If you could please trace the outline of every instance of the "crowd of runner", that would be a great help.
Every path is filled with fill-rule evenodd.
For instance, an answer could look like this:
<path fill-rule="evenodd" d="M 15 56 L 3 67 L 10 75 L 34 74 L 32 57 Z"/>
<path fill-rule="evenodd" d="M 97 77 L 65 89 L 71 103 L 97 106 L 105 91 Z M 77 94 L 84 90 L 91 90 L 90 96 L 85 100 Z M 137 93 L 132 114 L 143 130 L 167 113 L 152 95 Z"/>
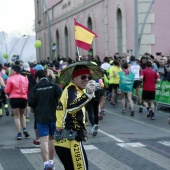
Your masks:
<path fill-rule="evenodd" d="M 92 136 L 96 136 L 97 134 L 99 120 L 102 120 L 105 114 L 105 103 L 107 99 L 113 108 L 118 105 L 118 99 L 120 95 L 122 105 L 120 109 L 123 115 L 128 110 L 126 97 L 128 99 L 130 107 L 130 117 L 135 115 L 134 105 L 132 95 L 133 88 L 136 91 L 139 108 L 139 112 L 143 112 L 143 107 L 147 109 L 146 116 L 152 120 L 155 120 L 155 110 L 154 101 L 156 93 L 156 82 L 161 81 L 170 81 L 170 58 L 160 55 L 155 57 L 147 53 L 145 53 L 140 59 L 124 54 L 120 56 L 116 54 L 112 57 L 104 57 L 103 61 L 100 60 L 99 56 L 88 55 L 77 58 L 75 61 L 70 58 L 64 58 L 55 60 L 52 62 L 44 60 L 38 63 L 24 63 L 17 61 L 15 63 L 0 65 L 0 85 L 1 83 L 0 117 L 3 118 L 2 103 L 4 106 L 6 116 L 10 115 L 14 117 L 14 123 L 18 133 L 16 137 L 17 141 L 22 139 L 21 126 L 22 125 L 24 137 L 30 137 L 25 124 L 30 122 L 29 115 L 31 111 L 37 113 L 31 107 L 35 105 L 35 101 L 33 102 L 35 87 L 38 89 L 38 83 L 43 80 L 51 87 L 47 80 L 59 86 L 58 89 L 58 99 L 61 96 L 59 88 L 64 89 L 68 84 L 60 80 L 60 75 L 63 69 L 65 69 L 70 64 L 83 61 L 89 61 L 103 69 L 103 76 L 96 80 L 94 80 L 96 88 L 94 97 L 85 105 L 86 111 L 86 125 L 91 125 L 92 129 Z M 40 118 L 35 116 L 35 122 L 34 126 L 35 132 L 35 139 L 33 142 L 34 145 L 43 145 L 44 140 L 40 142 L 39 138 L 42 136 L 40 124 L 38 123 L 39 130 L 37 130 L 37 124 L 36 120 Z M 44 167 L 49 166 L 49 161 L 44 161 Z M 81 79 L 85 80 L 88 76 L 82 76 Z M 51 158 L 50 163 L 54 165 L 54 161 Z M 88 77 L 88 80 L 93 79 L 92 75 Z M 142 93 L 139 92 L 142 87 Z M 28 97 L 31 91 L 31 97 Z M 56 107 L 57 102 L 53 105 Z M 11 107 L 7 107 L 9 103 Z"/>

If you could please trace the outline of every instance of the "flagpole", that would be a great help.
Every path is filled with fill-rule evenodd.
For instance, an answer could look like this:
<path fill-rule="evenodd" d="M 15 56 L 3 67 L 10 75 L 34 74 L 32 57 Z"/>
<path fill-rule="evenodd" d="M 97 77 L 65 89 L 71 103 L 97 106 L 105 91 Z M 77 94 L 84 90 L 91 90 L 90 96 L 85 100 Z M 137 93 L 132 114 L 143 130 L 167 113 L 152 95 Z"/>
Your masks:
<path fill-rule="evenodd" d="M 78 59 L 80 62 L 80 55 L 79 48 L 77 47 Z"/>

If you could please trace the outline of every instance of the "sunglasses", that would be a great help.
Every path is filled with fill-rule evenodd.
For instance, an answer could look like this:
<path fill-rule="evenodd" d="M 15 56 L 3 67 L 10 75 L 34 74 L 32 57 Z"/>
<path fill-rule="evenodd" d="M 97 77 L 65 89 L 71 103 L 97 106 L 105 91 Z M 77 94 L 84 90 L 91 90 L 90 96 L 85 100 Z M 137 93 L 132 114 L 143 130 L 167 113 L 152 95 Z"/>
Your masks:
<path fill-rule="evenodd" d="M 82 75 L 81 78 L 81 80 L 84 80 L 88 78 L 88 80 L 92 80 L 92 76 L 90 76 Z"/>

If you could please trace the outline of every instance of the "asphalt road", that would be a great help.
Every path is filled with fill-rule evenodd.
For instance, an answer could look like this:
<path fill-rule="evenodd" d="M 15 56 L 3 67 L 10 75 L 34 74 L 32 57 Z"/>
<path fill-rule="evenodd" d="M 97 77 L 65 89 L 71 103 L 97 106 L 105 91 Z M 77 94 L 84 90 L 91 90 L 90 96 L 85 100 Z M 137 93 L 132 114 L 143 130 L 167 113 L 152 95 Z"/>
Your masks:
<path fill-rule="evenodd" d="M 138 113 L 138 106 L 135 105 L 135 116 L 131 117 L 128 108 L 125 115 L 122 115 L 120 101 L 116 107 L 111 106 L 108 101 L 106 104 L 106 113 L 103 120 L 99 122 L 99 129 L 96 137 L 92 137 L 91 127 L 87 125 L 88 137 L 88 141 L 84 143 L 89 162 L 89 170 L 159 170 L 170 170 L 170 125 L 166 122 L 169 116 L 169 112 L 157 111 L 156 116 L 156 120 L 151 120 L 146 117 L 146 109 L 144 109 L 143 113 Z M 0 170 L 17 170 L 21 169 L 26 170 L 43 170 L 43 163 L 40 152 L 40 149 L 34 146 L 32 142 L 35 138 L 33 127 L 33 115 L 30 115 L 31 121 L 27 125 L 28 131 L 31 135 L 29 139 L 23 139 L 20 141 L 14 140 L 17 133 L 11 116 L 8 117 L 4 115 L 4 116 L 0 121 L 0 132 L 1 136 L 0 141 Z M 63 170 L 64 168 L 56 156 L 55 160 L 56 166 L 56 170 Z"/>

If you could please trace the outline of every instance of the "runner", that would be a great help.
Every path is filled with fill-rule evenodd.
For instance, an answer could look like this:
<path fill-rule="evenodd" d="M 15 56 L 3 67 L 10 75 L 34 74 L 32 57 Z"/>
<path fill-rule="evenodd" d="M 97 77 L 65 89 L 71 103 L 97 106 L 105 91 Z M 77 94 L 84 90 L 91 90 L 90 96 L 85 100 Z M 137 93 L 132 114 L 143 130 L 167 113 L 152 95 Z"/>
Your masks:
<path fill-rule="evenodd" d="M 130 67 L 130 70 L 133 74 L 134 72 L 135 77 L 133 87 L 136 91 L 136 92 L 138 99 L 139 108 L 139 112 L 142 112 L 143 110 L 142 102 L 142 98 L 140 94 L 140 76 L 141 68 L 139 64 L 137 63 L 135 59 L 136 59 L 135 56 L 131 56 L 130 61 L 130 65 L 129 63 Z"/>
<path fill-rule="evenodd" d="M 30 136 L 27 131 L 26 128 L 26 121 L 24 113 L 27 105 L 27 101 L 28 85 L 28 79 L 20 74 L 20 66 L 16 65 L 15 65 L 11 67 L 11 71 L 10 76 L 7 81 L 7 83 L 4 90 L 5 92 L 5 93 L 9 94 L 10 103 L 12 110 L 13 115 L 14 113 L 14 122 L 18 133 L 16 137 L 16 140 L 21 140 L 22 136 L 21 131 L 21 124 L 23 128 L 23 134 L 24 134 L 26 138 Z"/>
<path fill-rule="evenodd" d="M 34 109 L 35 113 L 35 118 L 37 123 L 37 127 L 39 139 L 40 141 L 42 158 L 44 163 L 44 170 L 49 170 L 55 169 L 54 158 L 55 153 L 54 142 L 54 137 L 53 139 L 55 129 L 56 115 L 55 116 L 57 104 L 62 92 L 61 88 L 56 84 L 51 82 L 47 78 L 44 70 L 40 70 L 35 73 L 35 76 L 37 83 L 31 90 L 30 95 L 29 93 L 28 105 Z"/>
<path fill-rule="evenodd" d="M 119 86 L 121 91 L 122 107 L 123 108 L 122 113 L 126 113 L 126 109 L 125 96 L 127 93 L 128 100 L 130 105 L 131 111 L 131 115 L 129 116 L 134 116 L 134 107 L 132 97 L 132 89 L 134 82 L 134 80 L 135 76 L 133 72 L 129 71 L 128 64 L 126 63 L 125 62 L 122 66 L 123 71 L 122 71 L 118 73 L 120 77 L 120 81 Z"/>
<path fill-rule="evenodd" d="M 147 111 L 147 115 L 148 119 L 150 117 L 151 120 L 155 120 L 155 116 L 154 111 L 155 107 L 154 102 L 155 98 L 156 86 L 156 82 L 159 81 L 158 74 L 150 67 L 152 67 L 152 63 L 151 61 L 147 61 L 146 64 L 146 69 L 142 70 L 140 78 L 143 82 L 143 85 L 142 98 L 144 106 L 146 107 L 148 112 Z M 146 102 L 148 101 L 149 103 Z"/>

